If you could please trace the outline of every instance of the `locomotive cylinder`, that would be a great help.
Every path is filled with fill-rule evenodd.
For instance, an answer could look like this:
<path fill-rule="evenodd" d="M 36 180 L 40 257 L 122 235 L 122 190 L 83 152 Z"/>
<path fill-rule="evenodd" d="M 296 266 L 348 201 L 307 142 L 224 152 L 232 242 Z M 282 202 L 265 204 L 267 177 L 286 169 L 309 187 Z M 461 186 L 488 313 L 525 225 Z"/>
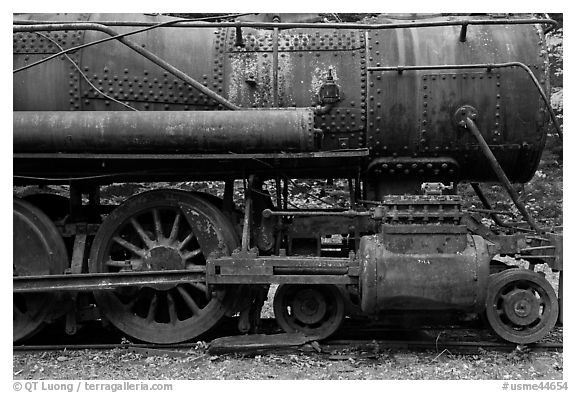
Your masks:
<path fill-rule="evenodd" d="M 244 153 L 267 152 L 305 152 L 315 149 L 316 132 L 313 126 L 312 110 L 293 109 L 291 110 L 241 111 L 225 112 L 208 111 L 124 112 L 87 111 L 79 112 L 35 111 L 14 112 L 13 143 L 14 152 L 23 153 L 41 152 L 46 153 L 124 153 L 128 151 L 135 153 L 208 153 L 223 152 Z"/>
<path fill-rule="evenodd" d="M 405 226 L 385 226 L 384 233 L 371 236 L 365 236 L 361 239 L 359 251 L 360 269 L 360 287 L 361 307 L 364 312 L 374 314 L 389 310 L 457 310 L 477 312 L 483 309 L 490 261 L 486 243 L 481 237 L 468 235 L 465 228 L 460 226 L 451 227 L 439 225 Z"/>

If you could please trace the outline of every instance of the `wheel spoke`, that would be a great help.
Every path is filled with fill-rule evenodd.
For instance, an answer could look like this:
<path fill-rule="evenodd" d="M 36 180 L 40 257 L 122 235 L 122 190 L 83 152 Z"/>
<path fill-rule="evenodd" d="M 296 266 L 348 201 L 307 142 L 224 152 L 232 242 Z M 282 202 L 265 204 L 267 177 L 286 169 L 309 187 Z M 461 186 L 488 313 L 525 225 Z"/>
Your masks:
<path fill-rule="evenodd" d="M 194 315 L 198 315 L 201 313 L 201 309 L 198 306 L 194 300 L 186 290 L 180 286 L 177 287 L 178 291 Z"/>
<path fill-rule="evenodd" d="M 178 319 L 174 300 L 171 294 L 167 292 L 167 297 L 168 309 L 170 322 L 173 326 L 177 323 Z"/>
<path fill-rule="evenodd" d="M 119 244 L 133 253 L 142 257 L 143 258 L 145 258 L 146 254 L 145 250 L 139 248 L 133 244 L 125 240 L 118 236 L 116 236 L 112 239 Z"/>
<path fill-rule="evenodd" d="M 136 220 L 135 218 L 131 218 L 130 221 L 132 225 L 138 234 L 144 242 L 148 248 L 153 248 L 154 244 L 154 242 L 150 239 L 141 226 Z"/>
<path fill-rule="evenodd" d="M 180 224 L 181 215 L 180 211 L 178 211 L 174 220 L 169 238 L 170 243 L 172 243 L 176 242 Z"/>
<path fill-rule="evenodd" d="M 194 234 L 192 231 L 183 241 L 179 243 L 178 249 L 179 251 L 183 249 L 189 241 L 193 239 L 194 238 Z"/>
<path fill-rule="evenodd" d="M 158 241 L 165 238 L 162 230 L 162 226 L 158 209 L 153 209 L 152 211 L 154 220 L 156 236 L 156 238 Z"/>
<path fill-rule="evenodd" d="M 150 303 L 147 316 L 146 319 L 146 321 L 150 323 L 154 321 L 156 308 L 158 299 L 158 297 L 155 293 L 154 296 Z"/>
<path fill-rule="evenodd" d="M 192 258 L 200 254 L 201 254 L 201 250 L 199 249 L 191 251 L 181 254 L 181 257 L 185 260 L 191 259 Z"/>

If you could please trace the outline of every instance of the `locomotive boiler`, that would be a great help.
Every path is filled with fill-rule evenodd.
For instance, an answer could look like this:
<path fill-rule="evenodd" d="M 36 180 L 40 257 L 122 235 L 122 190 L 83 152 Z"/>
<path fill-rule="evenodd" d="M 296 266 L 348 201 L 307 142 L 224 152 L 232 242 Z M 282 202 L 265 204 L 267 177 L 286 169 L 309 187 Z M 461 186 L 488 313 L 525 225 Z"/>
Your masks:
<path fill-rule="evenodd" d="M 540 225 L 525 208 L 512 184 L 527 182 L 534 175 L 543 149 L 551 116 L 545 31 L 554 21 L 529 15 L 440 15 L 382 16 L 377 24 L 318 23 L 291 21 L 289 15 L 270 15 L 212 22 L 153 15 L 103 14 L 15 14 L 14 23 L 13 153 L 15 185 L 68 185 L 67 195 L 39 194 L 14 199 L 14 341 L 25 340 L 47 322 L 62 320 L 70 334 L 85 320 L 103 319 L 131 337 L 147 342 L 170 343 L 191 340 L 214 328 L 223 317 L 237 315 L 240 332 L 254 331 L 270 284 L 280 284 L 274 298 L 274 315 L 282 330 L 324 338 L 335 332 L 346 317 L 406 320 L 417 316 L 446 315 L 462 319 L 482 313 L 498 336 L 518 344 L 538 341 L 552 329 L 559 315 L 558 297 L 550 283 L 533 269 L 538 263 L 562 271 L 562 234 Z M 347 179 L 348 205 L 339 208 L 291 207 L 290 179 Z M 101 204 L 100 187 L 122 182 L 184 182 L 201 180 L 224 182 L 223 196 L 160 187 L 131 197 L 117 205 Z M 504 221 L 511 213 L 494 210 L 479 186 L 487 182 L 499 182 L 509 194 L 522 220 Z M 466 211 L 456 185 L 469 181 L 485 208 Z M 243 211 L 236 206 L 233 198 L 237 179 L 244 179 Z M 502 263 L 499 257 L 528 262 L 529 269 Z M 326 239 L 341 239 L 328 246 Z"/>

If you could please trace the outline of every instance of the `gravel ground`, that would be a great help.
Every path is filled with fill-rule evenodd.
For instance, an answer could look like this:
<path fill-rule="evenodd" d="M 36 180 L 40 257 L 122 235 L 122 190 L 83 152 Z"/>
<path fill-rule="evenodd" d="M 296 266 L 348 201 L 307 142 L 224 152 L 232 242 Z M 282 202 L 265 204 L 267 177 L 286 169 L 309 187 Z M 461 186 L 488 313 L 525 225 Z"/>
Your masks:
<path fill-rule="evenodd" d="M 122 349 L 107 351 L 96 351 L 92 350 L 31 353 L 14 353 L 13 358 L 13 378 L 22 380 L 33 379 L 55 379 L 59 380 L 76 379 L 102 380 L 135 379 L 201 380 L 206 379 L 247 379 L 251 380 L 288 379 L 292 380 L 307 379 L 337 380 L 344 379 L 411 380 L 423 379 L 456 380 L 561 380 L 563 376 L 563 355 L 557 352 L 533 353 L 515 350 L 511 353 L 487 352 L 476 355 L 453 355 L 446 351 L 439 353 L 432 352 L 390 351 L 385 350 L 364 352 L 352 349 L 328 355 L 315 353 L 269 354 L 252 357 L 244 357 L 232 355 L 208 356 L 200 347 L 186 353 L 187 357 L 159 356 L 149 356 Z"/>

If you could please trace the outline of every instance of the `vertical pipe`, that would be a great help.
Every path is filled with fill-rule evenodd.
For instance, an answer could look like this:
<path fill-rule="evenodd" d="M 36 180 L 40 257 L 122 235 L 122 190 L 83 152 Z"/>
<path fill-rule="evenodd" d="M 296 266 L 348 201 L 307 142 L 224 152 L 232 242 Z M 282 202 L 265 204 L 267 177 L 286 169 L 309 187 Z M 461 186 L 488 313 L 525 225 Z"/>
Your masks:
<path fill-rule="evenodd" d="M 468 25 L 469 24 L 465 23 L 463 25 L 462 23 L 459 39 L 460 42 L 466 42 L 466 38 Z"/>
<path fill-rule="evenodd" d="M 543 233 L 543 232 L 534 219 L 527 210 L 525 206 L 521 202 L 518 194 L 514 189 L 510 181 L 486 142 L 482 136 L 474 121 L 470 117 L 465 117 L 466 125 L 478 142 L 491 167 L 498 178 L 509 194 L 514 203 L 524 218 L 537 233 Z"/>

